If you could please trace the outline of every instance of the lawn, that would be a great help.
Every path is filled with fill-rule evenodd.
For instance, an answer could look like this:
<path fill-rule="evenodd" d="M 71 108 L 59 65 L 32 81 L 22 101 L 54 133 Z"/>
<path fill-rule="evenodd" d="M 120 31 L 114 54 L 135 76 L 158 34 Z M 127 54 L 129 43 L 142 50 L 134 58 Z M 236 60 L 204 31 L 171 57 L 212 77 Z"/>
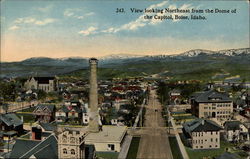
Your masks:
<path fill-rule="evenodd" d="M 19 111 L 19 112 L 23 112 L 32 113 L 35 109 L 37 107 L 33 107 L 29 108 L 26 108 Z"/>
<path fill-rule="evenodd" d="M 178 143 L 175 136 L 170 136 L 169 139 L 170 144 L 172 153 L 174 159 L 183 159 L 182 155 L 180 151 Z"/>
<path fill-rule="evenodd" d="M 97 159 L 117 159 L 119 154 L 118 152 L 96 152 Z"/>
<path fill-rule="evenodd" d="M 226 149 L 229 149 L 229 152 L 233 153 L 239 157 L 240 158 L 244 158 L 244 152 L 240 150 L 233 149 L 234 145 L 225 141 L 221 141 L 221 147 L 219 149 L 215 149 L 209 150 L 208 149 L 204 150 L 194 150 L 189 147 L 186 147 L 186 150 L 190 158 L 195 159 L 203 159 L 203 157 L 207 157 L 211 158 L 216 157 L 224 153 L 225 151 L 226 153 Z"/>
<path fill-rule="evenodd" d="M 128 152 L 127 159 L 136 159 L 139 146 L 140 138 L 141 137 L 133 137 L 131 143 L 130 147 Z"/>

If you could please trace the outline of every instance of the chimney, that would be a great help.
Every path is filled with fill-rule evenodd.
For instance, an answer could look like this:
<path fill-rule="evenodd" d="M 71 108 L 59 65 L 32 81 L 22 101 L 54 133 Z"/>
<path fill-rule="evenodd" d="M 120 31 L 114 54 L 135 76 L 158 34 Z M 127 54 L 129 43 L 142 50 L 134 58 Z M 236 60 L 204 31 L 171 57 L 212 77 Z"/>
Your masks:
<path fill-rule="evenodd" d="M 204 119 L 202 119 L 201 123 L 203 126 L 205 122 Z"/>
<path fill-rule="evenodd" d="M 42 131 L 41 127 L 37 126 L 36 127 L 32 127 L 32 132 L 31 139 L 34 140 L 41 140 L 42 132 Z"/>
<path fill-rule="evenodd" d="M 92 58 L 89 60 L 90 68 L 90 82 L 89 99 L 90 116 L 89 127 L 89 131 L 92 132 L 99 132 L 99 126 L 98 122 L 99 118 L 98 107 L 98 102 L 97 81 L 97 68 L 98 60 L 94 58 Z"/>

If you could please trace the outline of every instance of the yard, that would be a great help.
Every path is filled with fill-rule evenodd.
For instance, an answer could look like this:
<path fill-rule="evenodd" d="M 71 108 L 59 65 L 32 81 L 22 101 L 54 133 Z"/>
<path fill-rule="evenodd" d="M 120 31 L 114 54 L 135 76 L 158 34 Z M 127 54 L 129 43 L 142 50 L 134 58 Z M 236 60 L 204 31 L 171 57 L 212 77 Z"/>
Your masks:
<path fill-rule="evenodd" d="M 238 157 L 243 159 L 246 158 L 246 153 L 241 150 L 236 149 L 234 145 L 225 141 L 221 141 L 221 147 L 218 149 L 216 149 L 196 150 L 191 149 L 193 148 L 187 147 L 186 146 L 186 150 L 190 158 L 195 159 L 203 159 L 203 157 L 207 157 L 212 159 L 213 158 L 218 156 L 222 154 L 228 150 L 228 152 L 232 153 L 238 156 Z"/>
<path fill-rule="evenodd" d="M 32 113 L 35 109 L 36 107 L 33 107 L 29 108 L 23 109 L 20 111 L 18 112 L 26 112 L 29 113 L 27 112 Z"/>
<path fill-rule="evenodd" d="M 96 155 L 97 159 L 117 159 L 119 154 L 118 152 L 96 152 Z"/>
<path fill-rule="evenodd" d="M 175 136 L 170 136 L 169 139 L 170 144 L 172 153 L 174 159 L 183 159 L 182 155 L 180 151 L 178 143 Z"/>
<path fill-rule="evenodd" d="M 185 122 L 191 121 L 195 119 L 196 119 L 196 117 L 188 113 L 182 112 L 174 112 L 173 114 L 172 112 L 172 116 L 174 119 L 176 124 L 179 125 Z"/>
<path fill-rule="evenodd" d="M 133 137 L 131 143 L 130 147 L 128 152 L 127 159 L 136 159 L 139 146 L 140 141 L 140 137 Z"/>

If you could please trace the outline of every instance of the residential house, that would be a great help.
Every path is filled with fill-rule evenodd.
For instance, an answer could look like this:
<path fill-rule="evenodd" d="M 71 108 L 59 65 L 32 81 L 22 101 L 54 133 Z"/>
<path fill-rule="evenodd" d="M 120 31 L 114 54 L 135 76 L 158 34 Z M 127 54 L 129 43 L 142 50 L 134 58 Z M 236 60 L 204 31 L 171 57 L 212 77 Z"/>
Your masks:
<path fill-rule="evenodd" d="M 195 120 L 188 122 L 184 123 L 183 126 L 183 131 L 188 141 L 188 142 L 193 149 L 211 149 L 220 148 L 220 130 L 222 130 L 222 129 L 219 125 L 214 122 L 210 120 L 199 119 L 195 119 Z"/>
<path fill-rule="evenodd" d="M 38 89 L 42 90 L 46 92 L 49 92 L 56 91 L 58 87 L 58 82 L 56 78 L 54 77 L 31 77 L 25 82 L 24 86 L 27 90 L 32 89 L 38 90 Z"/>
<path fill-rule="evenodd" d="M 32 131 L 31 134 L 26 134 L 31 137 L 30 138 L 30 139 L 25 138 L 20 138 L 16 139 L 16 141 L 10 154 L 10 158 L 27 158 L 46 159 L 50 159 L 52 158 L 57 159 L 58 157 L 58 152 L 57 137 L 52 133 L 43 133 L 41 128 L 39 126 L 37 127 L 32 127 Z"/>
<path fill-rule="evenodd" d="M 82 123 L 83 115 L 84 114 L 86 114 L 87 113 L 85 110 L 85 113 L 83 111 L 81 107 L 82 106 L 80 106 L 65 105 L 60 108 L 60 109 L 56 111 L 56 121 L 59 122 L 65 122 L 69 120 L 79 122 L 77 123 Z"/>
<path fill-rule="evenodd" d="M 56 111 L 55 116 L 55 120 L 58 122 L 66 122 L 68 118 L 68 113 L 70 110 L 66 107 L 68 106 L 62 106 L 61 108 Z"/>
<path fill-rule="evenodd" d="M 0 114 L 0 131 L 4 132 L 15 131 L 17 135 L 18 134 L 19 134 L 23 132 L 23 122 L 17 117 L 15 113 L 11 113 L 7 114 Z"/>
<path fill-rule="evenodd" d="M 87 103 L 83 108 L 82 111 L 82 119 L 83 117 L 82 121 L 84 125 L 87 125 L 89 122 L 89 117 L 90 119 L 89 115 L 89 111 Z"/>
<path fill-rule="evenodd" d="M 194 93 L 191 97 L 191 108 L 192 114 L 198 117 L 199 118 L 214 118 L 222 120 L 227 120 L 231 119 L 233 111 L 233 101 L 224 93 L 213 90 L 208 90 L 210 91 L 200 92 Z"/>
<path fill-rule="evenodd" d="M 239 121 L 226 121 L 224 124 L 225 136 L 228 141 L 235 142 L 239 142 L 244 141 L 242 142 L 249 140 L 249 134 L 248 129 L 244 124 Z"/>
<path fill-rule="evenodd" d="M 33 115 L 37 116 L 36 117 L 36 119 L 37 121 L 47 123 L 53 121 L 55 118 L 55 105 L 49 104 L 38 104 L 33 112 Z"/>
<path fill-rule="evenodd" d="M 69 106 L 67 107 L 69 111 L 68 113 L 68 117 L 69 119 L 73 119 L 76 120 L 76 119 L 80 121 L 82 120 L 82 111 L 80 107 L 74 106 Z"/>

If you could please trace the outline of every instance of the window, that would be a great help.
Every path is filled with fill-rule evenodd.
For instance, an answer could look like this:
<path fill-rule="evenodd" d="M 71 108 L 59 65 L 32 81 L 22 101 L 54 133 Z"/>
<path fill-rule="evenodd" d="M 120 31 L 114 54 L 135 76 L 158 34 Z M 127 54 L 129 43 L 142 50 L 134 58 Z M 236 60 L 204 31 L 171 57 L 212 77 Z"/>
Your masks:
<path fill-rule="evenodd" d="M 67 154 L 67 149 L 65 147 L 63 150 L 63 154 Z"/>
<path fill-rule="evenodd" d="M 71 143 L 74 143 L 75 142 L 75 138 L 73 137 L 71 137 L 70 140 Z"/>
<path fill-rule="evenodd" d="M 203 148 L 203 146 L 200 146 L 200 148 Z"/>
<path fill-rule="evenodd" d="M 210 145 L 209 147 L 211 148 L 213 146 Z"/>
<path fill-rule="evenodd" d="M 108 149 L 114 151 L 115 149 L 115 145 L 113 144 L 108 144 Z"/>
<path fill-rule="evenodd" d="M 213 138 L 211 138 L 211 142 L 213 142 Z"/>
<path fill-rule="evenodd" d="M 67 142 L 67 136 L 65 135 L 63 135 L 63 142 Z"/>
<path fill-rule="evenodd" d="M 218 142 L 218 138 L 217 137 L 215 141 Z"/>
<path fill-rule="evenodd" d="M 73 149 L 71 149 L 71 154 L 74 155 L 75 155 L 75 150 Z"/>

